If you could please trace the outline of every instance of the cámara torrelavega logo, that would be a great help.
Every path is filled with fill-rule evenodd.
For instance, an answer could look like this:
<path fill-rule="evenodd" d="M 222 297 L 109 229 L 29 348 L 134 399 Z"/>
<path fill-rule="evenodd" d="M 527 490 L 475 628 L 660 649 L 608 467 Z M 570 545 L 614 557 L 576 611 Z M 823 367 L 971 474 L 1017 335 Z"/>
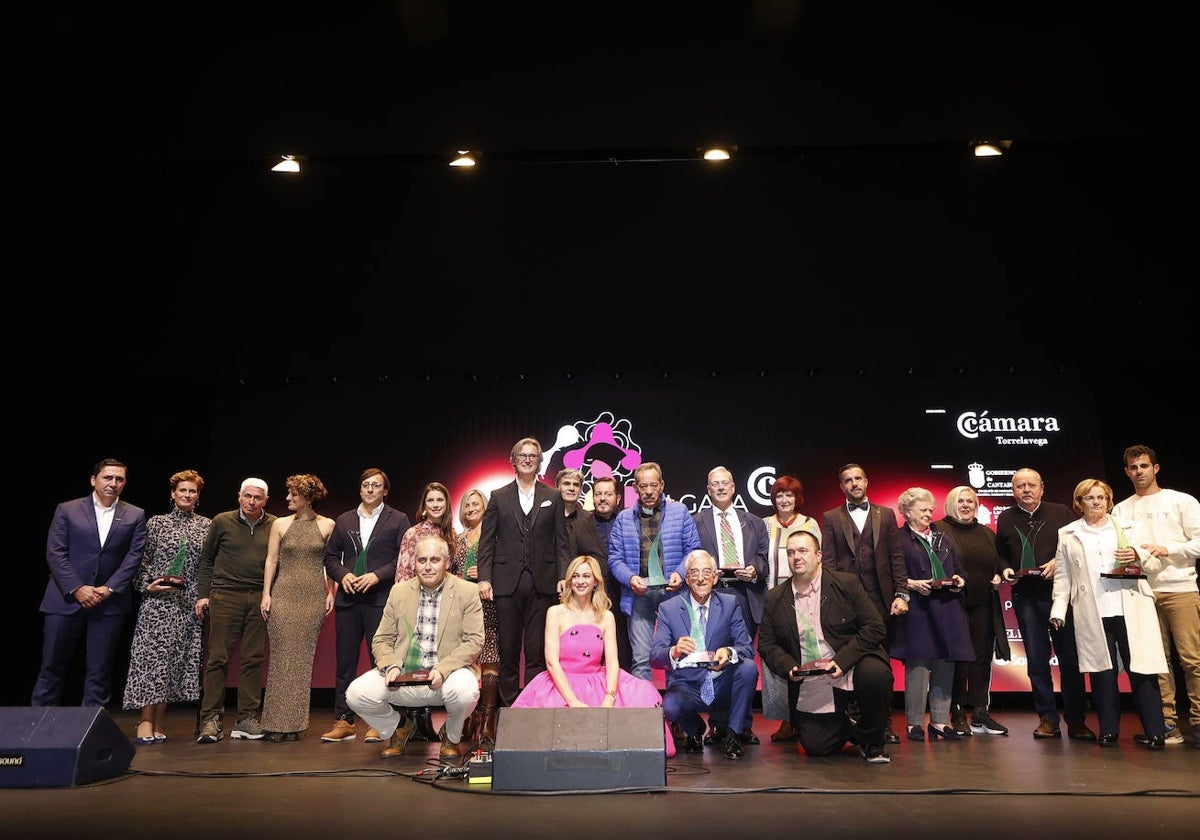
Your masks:
<path fill-rule="evenodd" d="M 1045 437 L 1034 437 L 1029 435 L 1057 433 L 1062 431 L 1057 417 L 991 417 L 988 409 L 981 412 L 967 411 L 959 415 L 956 421 L 956 428 L 959 434 L 968 439 L 976 439 L 983 435 L 993 435 L 997 445 L 1034 445 L 1043 446 L 1049 444 L 1049 439 Z"/>

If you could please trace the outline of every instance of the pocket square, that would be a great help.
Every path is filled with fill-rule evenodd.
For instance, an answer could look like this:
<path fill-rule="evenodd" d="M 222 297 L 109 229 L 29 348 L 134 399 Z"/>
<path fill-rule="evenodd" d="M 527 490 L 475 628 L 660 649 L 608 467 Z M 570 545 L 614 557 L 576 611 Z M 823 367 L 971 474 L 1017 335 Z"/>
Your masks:
<path fill-rule="evenodd" d="M 552 504 L 551 500 L 546 500 L 539 506 L 543 508 L 551 506 Z"/>

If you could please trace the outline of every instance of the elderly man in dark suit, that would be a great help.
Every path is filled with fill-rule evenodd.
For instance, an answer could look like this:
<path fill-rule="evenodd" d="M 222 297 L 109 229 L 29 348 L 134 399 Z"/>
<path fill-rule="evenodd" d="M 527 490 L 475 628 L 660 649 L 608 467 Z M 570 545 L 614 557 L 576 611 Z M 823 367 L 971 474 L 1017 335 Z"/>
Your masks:
<path fill-rule="evenodd" d="M 892 508 L 870 502 L 867 496 L 868 480 L 864 467 L 850 462 L 839 469 L 839 483 L 845 498 L 844 504 L 823 513 L 821 525 L 823 564 L 826 569 L 856 574 L 877 608 L 886 627 L 894 616 L 905 614 L 908 610 L 907 572 L 900 542 L 896 513 Z M 887 743 L 899 743 L 899 738 L 892 729 L 889 718 L 885 734 Z"/>
<path fill-rule="evenodd" d="M 524 684 L 545 670 L 544 631 L 546 611 L 558 600 L 568 559 L 566 555 L 567 535 L 563 501 L 559 492 L 537 479 L 542 459 L 542 446 L 534 438 L 523 438 L 513 446 L 509 459 L 517 478 L 492 492 L 482 520 L 478 553 L 478 583 L 481 600 L 495 600 L 499 632 L 500 676 L 499 685 L 501 706 L 510 706 L 522 687 L 520 661 L 524 655 Z"/>
<path fill-rule="evenodd" d="M 848 741 L 856 744 L 868 762 L 878 764 L 891 763 L 884 746 L 885 721 L 890 717 L 893 678 L 889 657 L 883 646 L 887 631 L 877 609 L 856 576 L 822 568 L 822 552 L 814 534 L 798 530 L 787 537 L 786 552 L 794 576 L 769 591 L 759 631 L 759 654 L 765 667 L 787 680 L 791 722 L 804 749 L 811 755 L 828 755 L 840 751 Z M 821 671 L 825 674 L 805 675 L 804 671 Z"/>
<path fill-rule="evenodd" d="M 355 715 L 346 702 L 345 691 L 358 674 L 358 665 L 364 640 L 369 650 L 394 581 L 401 539 L 412 524 L 407 514 L 385 503 L 391 482 L 383 470 L 371 467 L 361 472 L 359 487 L 361 504 L 339 515 L 326 545 L 324 563 L 327 575 L 336 585 L 335 611 L 336 665 L 333 727 L 321 736 L 322 741 L 337 742 L 355 739 Z M 364 740 L 369 743 L 383 740 L 376 730 L 368 728 Z"/>
<path fill-rule="evenodd" d="M 111 702 L 113 672 L 117 647 L 132 605 L 132 581 L 141 561 L 147 533 L 145 511 L 118 498 L 127 483 L 127 466 L 111 457 L 97 463 L 89 480 L 94 491 L 87 496 L 57 505 L 48 534 L 46 554 L 50 575 L 40 608 L 44 616 L 42 664 L 32 694 L 32 706 L 60 706 L 66 677 L 81 636 L 86 639 L 86 670 L 82 705 L 107 707 Z"/>

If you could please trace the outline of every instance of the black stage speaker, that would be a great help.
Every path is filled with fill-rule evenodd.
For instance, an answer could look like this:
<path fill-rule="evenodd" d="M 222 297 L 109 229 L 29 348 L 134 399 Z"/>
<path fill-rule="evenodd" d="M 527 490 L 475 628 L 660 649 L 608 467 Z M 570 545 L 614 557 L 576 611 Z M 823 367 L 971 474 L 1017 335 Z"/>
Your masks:
<path fill-rule="evenodd" d="M 134 746 L 102 707 L 0 707 L 0 788 L 65 787 L 83 784 L 120 775 L 127 770 L 135 754 Z"/>
<path fill-rule="evenodd" d="M 508 708 L 500 709 L 493 760 L 492 789 L 522 791 L 567 790 L 589 790 L 635 787 L 666 787 L 664 717 L 661 708 Z"/>

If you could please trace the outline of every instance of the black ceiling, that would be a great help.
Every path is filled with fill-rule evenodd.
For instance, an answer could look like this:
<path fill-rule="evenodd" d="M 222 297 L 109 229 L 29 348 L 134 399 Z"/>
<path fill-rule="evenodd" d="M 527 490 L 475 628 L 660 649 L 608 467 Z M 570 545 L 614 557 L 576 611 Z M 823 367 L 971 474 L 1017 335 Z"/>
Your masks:
<path fill-rule="evenodd" d="M 828 364 L 867 342 L 878 365 L 938 358 L 945 343 L 966 348 L 946 364 L 985 354 L 1001 363 L 1023 341 L 1051 364 L 1078 360 L 1078 328 L 1092 324 L 1113 336 L 1125 325 L 1152 318 L 1175 353 L 1190 346 L 1189 294 L 1170 280 L 1192 231 L 1174 204 L 1195 185 L 1194 162 L 1174 146 L 1189 132 L 1193 75 L 1183 19 L 1096 3 L 918 3 L 792 2 L 395 2 L 319 4 L 44 3 L 20 39 L 29 58 L 15 90 L 24 155 L 17 184 L 31 189 L 16 228 L 32 259 L 32 307 L 10 336 L 69 361 L 89 353 L 96 321 L 119 299 L 124 348 L 142 367 L 170 366 L 169 343 L 186 323 L 208 368 L 225 376 L 250 368 L 284 372 L 298 361 L 342 371 L 364 350 L 360 337 L 335 330 L 314 350 L 298 330 L 314 312 L 338 323 L 371 321 L 388 348 L 377 366 L 419 367 L 418 336 L 441 332 L 440 355 L 461 330 L 483 348 L 511 333 L 514 313 L 580 312 L 536 319 L 534 331 L 585 365 L 589 336 L 605 331 L 640 337 L 620 352 L 665 356 L 664 365 L 696 367 L 731 335 L 749 366 Z M 427 188 L 423 161 L 464 146 L 515 159 L 587 158 L 686 149 L 710 142 L 736 143 L 745 155 L 739 175 L 701 186 L 656 174 L 571 173 L 573 202 L 563 197 L 563 170 L 477 179 L 480 187 Z M 1013 139 L 1013 168 L 999 176 L 967 171 L 966 141 L 982 137 Z M 260 174 L 283 151 L 303 155 L 313 176 L 302 186 L 269 185 Z M 711 315 L 740 294 L 780 305 L 732 307 L 739 325 L 714 328 Z M 909 349 L 909 312 L 941 318 L 928 343 Z M 286 232 L 311 248 L 302 257 L 274 257 L 271 243 Z M 432 238 L 460 220 L 474 231 L 471 247 Z M 246 196 L 227 183 L 240 166 L 256 180 Z M 503 354 L 485 351 L 483 363 L 501 366 Z M 264 346 L 252 363 L 240 344 Z M 597 286 L 610 296 L 606 310 L 595 303 Z"/>

